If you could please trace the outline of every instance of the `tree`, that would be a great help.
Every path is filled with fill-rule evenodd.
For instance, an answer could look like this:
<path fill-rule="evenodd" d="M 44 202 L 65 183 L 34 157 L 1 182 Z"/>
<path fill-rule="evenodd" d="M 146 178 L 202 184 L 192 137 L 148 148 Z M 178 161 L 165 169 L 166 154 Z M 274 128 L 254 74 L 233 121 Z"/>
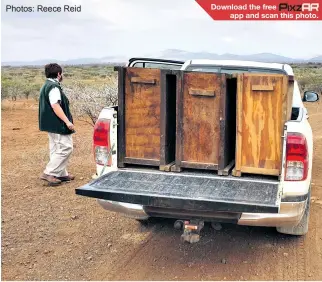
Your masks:
<path fill-rule="evenodd" d="M 2 83 L 1 94 L 1 99 L 10 99 L 10 98 L 14 101 L 16 101 L 19 96 L 23 93 L 24 86 L 23 85 L 19 79 L 14 78 L 14 79 L 11 80 L 7 79 L 3 79 Z"/>
<path fill-rule="evenodd" d="M 107 84 L 97 86 L 95 85 L 90 86 L 86 86 L 81 83 L 75 83 L 69 86 L 64 89 L 65 93 L 69 98 L 73 114 L 79 119 L 85 121 L 94 126 L 99 114 L 103 108 L 103 107 L 117 105 L 117 82 L 115 79 L 111 79 Z M 90 121 L 89 123 L 88 118 Z"/>

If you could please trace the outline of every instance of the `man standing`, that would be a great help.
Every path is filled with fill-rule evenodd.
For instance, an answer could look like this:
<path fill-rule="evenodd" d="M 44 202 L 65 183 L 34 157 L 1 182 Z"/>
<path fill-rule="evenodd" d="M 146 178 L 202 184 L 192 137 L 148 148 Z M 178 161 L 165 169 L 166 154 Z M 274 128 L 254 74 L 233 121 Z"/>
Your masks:
<path fill-rule="evenodd" d="M 40 131 L 48 132 L 49 137 L 50 159 L 40 179 L 47 181 L 50 186 L 60 185 L 62 182 L 74 180 L 75 176 L 69 175 L 66 168 L 69 159 L 73 150 L 73 145 L 72 134 L 74 131 L 73 119 L 69 107 L 69 101 L 62 89 L 60 83 L 63 79 L 62 68 L 57 64 L 54 63 L 45 65 L 45 75 L 47 79 L 42 87 L 40 91 L 39 106 L 39 127 Z"/>

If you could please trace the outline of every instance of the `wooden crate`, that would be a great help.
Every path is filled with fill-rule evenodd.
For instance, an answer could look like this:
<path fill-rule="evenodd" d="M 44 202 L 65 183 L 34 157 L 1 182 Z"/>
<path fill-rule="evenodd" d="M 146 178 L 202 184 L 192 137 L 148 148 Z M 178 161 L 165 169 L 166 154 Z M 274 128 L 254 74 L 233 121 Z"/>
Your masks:
<path fill-rule="evenodd" d="M 218 170 L 219 174 L 227 175 L 232 166 L 235 155 L 235 132 L 236 80 L 231 80 L 229 75 L 222 74 L 195 72 L 182 72 L 179 87 L 177 87 L 177 119 L 176 152 L 176 163 L 172 170 L 179 171 L 183 168 L 187 168 L 211 170 Z"/>
<path fill-rule="evenodd" d="M 290 119 L 292 106 L 292 96 L 293 82 L 287 75 L 271 74 L 238 74 L 237 104 L 237 119 L 236 142 L 236 164 L 232 174 L 239 177 L 243 173 L 260 174 L 267 175 L 280 176 L 282 165 L 282 154 L 284 138 L 284 123 Z"/>
<path fill-rule="evenodd" d="M 175 138 L 175 116 L 173 118 L 173 111 L 175 114 L 176 84 L 176 77 L 171 70 L 150 69 L 146 68 L 116 67 L 118 74 L 118 157 L 118 167 L 123 167 L 127 164 L 145 165 L 152 166 L 165 166 L 175 160 L 175 142 L 171 139 Z M 174 120 L 169 122 L 171 118 Z"/>

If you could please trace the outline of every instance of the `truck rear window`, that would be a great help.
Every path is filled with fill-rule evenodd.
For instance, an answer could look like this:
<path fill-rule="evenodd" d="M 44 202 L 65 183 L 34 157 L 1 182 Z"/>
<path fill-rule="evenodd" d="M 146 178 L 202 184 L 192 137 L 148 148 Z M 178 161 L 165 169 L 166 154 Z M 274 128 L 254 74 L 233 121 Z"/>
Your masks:
<path fill-rule="evenodd" d="M 218 66 L 197 66 L 191 65 L 187 67 L 186 71 L 204 72 L 219 73 L 231 74 L 238 73 L 248 73 L 246 72 L 253 73 L 274 73 L 281 74 L 285 73 L 281 70 L 275 69 L 254 68 L 230 68 Z"/>
<path fill-rule="evenodd" d="M 133 67 L 144 68 L 162 69 L 166 69 L 179 70 L 181 69 L 181 65 L 169 64 L 164 63 L 150 62 L 138 62 L 134 64 Z"/>

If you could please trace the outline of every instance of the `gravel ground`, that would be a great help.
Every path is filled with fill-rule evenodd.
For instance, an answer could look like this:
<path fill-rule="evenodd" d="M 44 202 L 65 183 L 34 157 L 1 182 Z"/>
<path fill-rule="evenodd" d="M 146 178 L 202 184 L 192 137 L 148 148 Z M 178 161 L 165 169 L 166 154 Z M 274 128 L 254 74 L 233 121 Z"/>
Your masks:
<path fill-rule="evenodd" d="M 315 143 L 314 147 L 313 194 L 309 234 L 304 237 L 295 237 L 278 234 L 274 228 L 247 227 L 225 224 L 219 232 L 206 225 L 200 243 L 191 245 L 179 242 L 181 233 L 173 228 L 173 220 L 153 220 L 144 226 L 135 221 L 104 210 L 97 204 L 95 200 L 75 195 L 75 188 L 88 182 L 95 169 L 92 153 L 92 126 L 76 121 L 75 150 L 70 163 L 70 171 L 77 176 L 75 181 L 56 188 L 46 187 L 39 177 L 48 159 L 48 142 L 46 134 L 38 131 L 37 116 L 37 106 L 34 102 L 18 101 L 8 103 L 2 112 L 2 280 L 322 280 L 322 216 L 322 177 L 320 172 L 322 168 L 322 118 L 321 103 L 309 105 L 310 121 L 313 128 Z"/>

